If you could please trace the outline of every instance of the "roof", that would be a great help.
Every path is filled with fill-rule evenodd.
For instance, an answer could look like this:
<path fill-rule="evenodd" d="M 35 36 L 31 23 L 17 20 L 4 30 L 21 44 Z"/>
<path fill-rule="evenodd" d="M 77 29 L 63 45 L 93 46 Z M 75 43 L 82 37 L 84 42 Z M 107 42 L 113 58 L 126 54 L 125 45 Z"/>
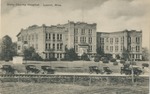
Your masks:
<path fill-rule="evenodd" d="M 141 33 L 142 31 L 141 29 L 140 31 L 134 30 L 122 30 L 124 31 L 120 31 L 110 32 L 98 32 L 96 33 L 103 34 L 110 34 L 115 33 L 119 33 L 130 32 L 128 33 L 134 32 Z"/>

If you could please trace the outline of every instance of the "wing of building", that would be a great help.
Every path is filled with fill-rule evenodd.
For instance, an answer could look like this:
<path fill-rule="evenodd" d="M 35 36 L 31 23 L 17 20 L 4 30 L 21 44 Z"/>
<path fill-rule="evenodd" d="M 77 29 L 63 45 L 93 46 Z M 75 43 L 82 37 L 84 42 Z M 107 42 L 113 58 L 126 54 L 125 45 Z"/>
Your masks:
<path fill-rule="evenodd" d="M 69 21 L 67 24 L 61 24 L 53 26 L 44 26 L 46 25 L 38 26 L 36 25 L 30 26 L 26 29 L 21 29 L 21 30 L 17 36 L 18 38 L 18 53 L 21 54 L 22 54 L 24 48 L 33 46 L 35 49 L 43 59 L 56 58 L 61 59 L 59 58 L 64 58 L 65 52 L 65 48 L 71 49 L 69 48 L 74 48 L 76 53 L 80 56 L 81 55 L 84 53 L 88 53 L 90 55 L 88 56 L 95 55 L 96 53 L 96 23 L 90 24 L 82 22 L 77 22 L 77 23 Z"/>
<path fill-rule="evenodd" d="M 142 31 L 130 30 L 132 31 L 125 30 L 123 31 L 113 32 L 109 33 L 101 32 L 97 32 L 97 47 L 101 49 L 105 53 L 112 54 L 115 59 L 116 55 L 117 55 L 121 56 L 124 51 L 128 51 L 129 53 L 130 58 L 134 60 L 141 60 L 142 58 Z"/>

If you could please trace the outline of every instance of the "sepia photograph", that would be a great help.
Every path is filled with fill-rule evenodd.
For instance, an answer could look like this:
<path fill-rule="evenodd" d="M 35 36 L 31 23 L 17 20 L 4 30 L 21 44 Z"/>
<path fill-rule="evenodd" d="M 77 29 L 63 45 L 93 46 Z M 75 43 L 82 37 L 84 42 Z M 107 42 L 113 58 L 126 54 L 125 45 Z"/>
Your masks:
<path fill-rule="evenodd" d="M 150 65 L 150 11 L 150 0 L 1 0 L 0 35 L 0 94 L 150 94 L 149 89 Z"/>

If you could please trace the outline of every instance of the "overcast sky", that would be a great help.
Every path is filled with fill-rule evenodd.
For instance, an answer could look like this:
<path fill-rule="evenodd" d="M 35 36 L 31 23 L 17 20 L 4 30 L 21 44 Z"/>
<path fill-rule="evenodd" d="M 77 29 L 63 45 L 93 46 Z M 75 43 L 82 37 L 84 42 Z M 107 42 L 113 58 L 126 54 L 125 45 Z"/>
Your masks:
<path fill-rule="evenodd" d="M 150 7 L 150 1 L 148 0 L 2 0 L 1 3 L 2 7 L 1 14 L 1 19 L 2 23 L 1 28 L 2 28 L 1 37 L 2 37 L 7 34 L 11 37 L 12 37 L 13 41 L 16 41 L 16 36 L 19 32 L 21 28 L 26 28 L 31 25 L 37 24 L 38 25 L 46 24 L 47 25 L 54 25 L 59 24 L 66 23 L 69 21 L 68 20 L 77 22 L 78 21 L 82 21 L 90 23 L 97 23 L 97 31 L 100 32 L 108 32 L 121 31 L 126 29 L 133 30 L 131 29 L 138 30 L 142 30 L 143 32 L 143 46 L 145 47 L 149 47 L 150 25 L 150 11 L 149 13 Z M 31 6 L 11 6 L 6 4 L 17 4 L 15 3 L 22 4 L 32 4 L 36 3 L 41 5 L 39 7 Z M 43 4 L 61 4 L 61 6 L 43 6 Z"/>

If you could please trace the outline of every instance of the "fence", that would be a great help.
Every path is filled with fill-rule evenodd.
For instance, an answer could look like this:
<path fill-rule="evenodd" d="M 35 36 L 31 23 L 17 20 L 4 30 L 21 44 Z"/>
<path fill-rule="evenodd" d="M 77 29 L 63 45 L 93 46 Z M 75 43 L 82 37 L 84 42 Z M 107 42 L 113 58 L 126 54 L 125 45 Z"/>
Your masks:
<path fill-rule="evenodd" d="M 3 82 L 27 82 L 44 83 L 48 83 L 65 84 L 75 84 L 89 86 L 93 85 L 102 86 L 113 85 L 111 86 L 115 85 L 120 86 L 132 85 L 131 78 L 131 76 L 98 76 L 82 75 L 50 75 L 48 76 L 33 76 L 27 77 L 19 76 L 13 77 L 15 76 L 10 77 L 12 76 L 4 77 L 0 77 L 0 81 Z M 149 78 L 147 77 L 135 77 L 135 80 L 134 78 L 135 85 L 144 86 L 148 86 L 149 84 L 148 85 L 149 81 Z"/>

